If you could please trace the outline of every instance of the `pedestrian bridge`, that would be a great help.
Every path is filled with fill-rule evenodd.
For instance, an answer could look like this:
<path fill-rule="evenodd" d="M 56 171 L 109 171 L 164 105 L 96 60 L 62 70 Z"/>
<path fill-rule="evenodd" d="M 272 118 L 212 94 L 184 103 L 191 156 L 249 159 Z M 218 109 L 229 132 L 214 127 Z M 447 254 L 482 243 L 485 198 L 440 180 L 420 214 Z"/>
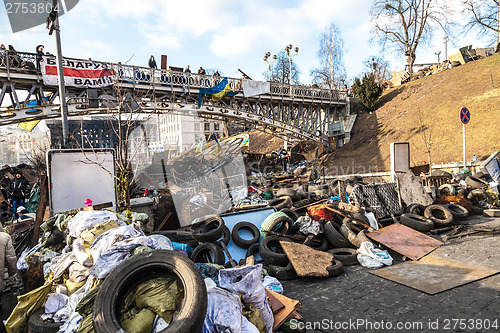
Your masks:
<path fill-rule="evenodd" d="M 92 88 L 66 87 L 69 116 L 108 114 L 121 110 L 152 114 L 158 114 L 170 112 L 223 120 L 246 124 L 251 123 L 260 129 L 271 128 L 276 135 L 294 139 L 312 139 L 328 145 L 328 139 L 336 135 L 330 125 L 349 114 L 347 91 L 322 89 L 306 86 L 275 83 L 271 82 L 269 91 L 260 95 L 245 97 L 242 87 L 242 79 L 228 78 L 232 93 L 216 102 L 212 101 L 211 96 L 200 94 L 200 90 L 209 88 L 220 82 L 221 78 L 208 75 L 202 75 L 162 69 L 153 69 L 137 66 L 88 60 L 64 58 L 69 61 L 90 62 L 113 73 L 113 83 L 108 87 Z M 19 52 L 4 51 L 0 56 L 0 125 L 13 124 L 26 121 L 61 117 L 57 85 L 45 84 L 43 75 L 36 68 L 36 54 Z M 46 62 L 55 60 L 44 57 Z"/>

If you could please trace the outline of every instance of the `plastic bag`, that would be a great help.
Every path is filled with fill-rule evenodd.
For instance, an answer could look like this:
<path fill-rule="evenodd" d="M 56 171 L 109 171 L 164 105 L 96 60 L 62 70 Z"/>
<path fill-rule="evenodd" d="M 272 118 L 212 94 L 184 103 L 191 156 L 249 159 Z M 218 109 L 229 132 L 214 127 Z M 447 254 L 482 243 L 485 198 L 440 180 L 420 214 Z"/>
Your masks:
<path fill-rule="evenodd" d="M 119 219 L 115 213 L 108 211 L 79 211 L 68 223 L 69 235 L 75 238 L 79 236 L 81 232 L 85 230 L 90 229 L 99 224 L 107 222 L 113 220 L 117 221 Z M 124 225 L 124 223 L 119 221 L 120 225 Z"/>
<path fill-rule="evenodd" d="M 306 235 L 311 234 L 318 235 L 318 234 L 323 232 L 322 226 L 319 222 L 314 220 L 308 216 L 300 216 L 295 223 L 295 225 L 299 226 L 299 231 L 302 233 Z"/>
<path fill-rule="evenodd" d="M 154 234 L 149 236 L 148 237 L 152 239 L 158 243 L 158 247 L 155 248 L 157 249 L 163 249 L 170 250 L 174 250 L 172 243 L 168 237 L 162 235 L 158 235 Z"/>
<path fill-rule="evenodd" d="M 374 213 L 370 212 L 365 212 L 365 216 L 366 216 L 369 222 L 369 224 L 373 229 L 378 230 L 379 228 L 376 218 Z"/>
<path fill-rule="evenodd" d="M 219 273 L 219 281 L 221 287 L 242 296 L 243 302 L 253 304 L 258 309 L 266 323 L 268 332 L 272 332 L 274 317 L 271 308 L 267 302 L 266 291 L 261 281 L 262 265 L 258 265 L 241 267 L 222 270 Z"/>
<path fill-rule="evenodd" d="M 50 295 L 49 296 L 45 304 L 45 313 L 55 313 L 66 306 L 68 302 L 69 297 L 65 295 L 61 294 L 57 294 L 55 293 Z"/>
<path fill-rule="evenodd" d="M 358 260 L 362 266 L 370 268 L 376 268 L 381 267 L 384 265 L 391 266 L 393 260 L 391 256 L 389 255 L 388 251 L 384 250 L 376 249 L 371 242 L 362 242 L 360 247 L 358 250 Z"/>
<path fill-rule="evenodd" d="M 280 294 L 283 294 L 283 287 L 281 283 L 275 277 L 269 276 L 265 276 L 263 282 L 264 287 L 267 289 L 271 290 Z"/>
<path fill-rule="evenodd" d="M 111 271 L 114 268 L 131 256 L 131 252 L 135 245 L 131 245 L 127 246 L 123 246 L 115 247 L 101 254 L 95 261 L 94 265 L 90 268 L 88 272 L 95 278 L 102 279 L 106 277 Z"/>
<path fill-rule="evenodd" d="M 207 295 L 208 296 L 207 311 L 204 323 L 200 333 L 225 332 L 238 333 L 242 332 L 242 306 L 238 296 L 220 288 L 213 287 L 212 282 L 208 284 L 212 285 Z"/>

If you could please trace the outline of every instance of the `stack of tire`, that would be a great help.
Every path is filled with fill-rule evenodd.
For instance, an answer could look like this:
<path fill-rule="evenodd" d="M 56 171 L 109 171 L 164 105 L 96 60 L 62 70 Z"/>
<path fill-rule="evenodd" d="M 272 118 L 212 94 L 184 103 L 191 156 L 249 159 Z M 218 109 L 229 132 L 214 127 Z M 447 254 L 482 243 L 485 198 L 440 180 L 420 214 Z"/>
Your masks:
<path fill-rule="evenodd" d="M 400 223 L 420 232 L 430 232 L 431 230 L 450 227 L 455 224 L 459 224 L 459 222 L 466 219 L 469 215 L 469 211 L 464 207 L 458 204 L 450 203 L 444 205 L 440 204 L 433 204 L 426 206 L 414 203 L 408 206 L 405 211 L 400 217 Z"/>
<path fill-rule="evenodd" d="M 216 243 L 220 240 L 227 245 L 229 243 L 230 231 L 225 225 L 224 221 L 218 216 L 211 216 L 200 222 L 191 225 L 192 237 L 200 243 L 194 249 L 191 255 L 191 259 L 196 263 L 209 263 L 221 265 L 225 265 L 225 255 L 221 246 Z"/>
<path fill-rule="evenodd" d="M 466 178 L 465 181 L 468 187 L 467 199 L 471 201 L 473 206 L 472 213 L 480 215 L 483 214 L 484 210 L 494 208 L 494 204 L 498 204 L 498 199 L 494 197 L 495 194 L 487 190 L 489 186 L 486 175 L 481 172 L 477 172 Z"/>

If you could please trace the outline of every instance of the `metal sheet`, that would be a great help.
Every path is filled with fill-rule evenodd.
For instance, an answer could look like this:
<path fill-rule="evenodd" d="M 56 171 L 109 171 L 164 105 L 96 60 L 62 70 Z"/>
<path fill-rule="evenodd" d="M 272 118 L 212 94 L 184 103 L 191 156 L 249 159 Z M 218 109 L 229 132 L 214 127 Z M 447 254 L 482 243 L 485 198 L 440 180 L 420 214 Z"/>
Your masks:
<path fill-rule="evenodd" d="M 404 225 L 396 223 L 380 229 L 376 231 L 368 233 L 367 236 L 374 240 L 403 255 L 413 260 L 417 260 L 443 244 L 442 242 L 410 228 Z"/>
<path fill-rule="evenodd" d="M 493 270 L 478 266 L 472 266 L 460 262 L 448 260 L 436 256 L 430 255 L 418 261 L 408 262 L 369 272 L 375 275 L 385 278 L 392 281 L 432 295 L 499 273 L 500 270 Z"/>

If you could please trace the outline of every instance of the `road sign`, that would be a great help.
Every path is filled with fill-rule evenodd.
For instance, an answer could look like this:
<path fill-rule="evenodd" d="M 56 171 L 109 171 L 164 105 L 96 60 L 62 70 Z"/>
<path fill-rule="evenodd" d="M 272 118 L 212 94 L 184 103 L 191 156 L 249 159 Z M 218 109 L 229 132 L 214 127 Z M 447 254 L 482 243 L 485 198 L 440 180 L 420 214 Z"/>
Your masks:
<path fill-rule="evenodd" d="M 460 111 L 459 117 L 461 122 L 464 124 L 467 124 L 470 120 L 471 114 L 470 116 L 470 111 L 465 107 L 463 107 Z"/>

